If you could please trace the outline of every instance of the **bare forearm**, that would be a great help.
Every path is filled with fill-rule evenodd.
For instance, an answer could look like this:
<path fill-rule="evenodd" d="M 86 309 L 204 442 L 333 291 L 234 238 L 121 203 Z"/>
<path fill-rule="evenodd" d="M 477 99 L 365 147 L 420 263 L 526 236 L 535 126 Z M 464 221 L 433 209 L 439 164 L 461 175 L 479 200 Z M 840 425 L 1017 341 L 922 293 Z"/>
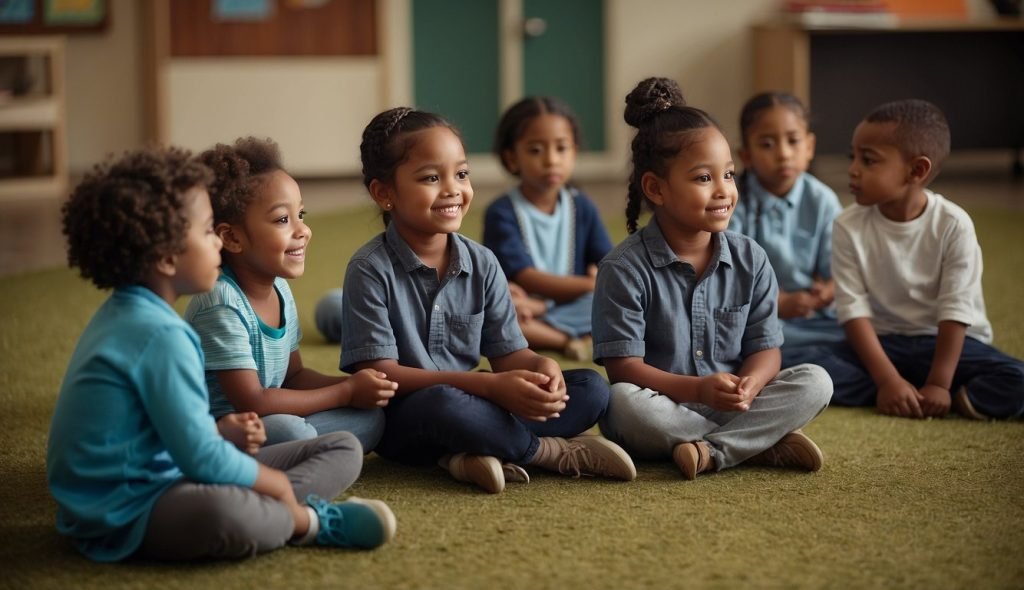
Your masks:
<path fill-rule="evenodd" d="M 849 342 L 876 384 L 879 385 L 891 379 L 900 377 L 899 373 L 886 354 L 869 319 L 865 318 L 856 318 L 843 325 Z"/>
<path fill-rule="evenodd" d="M 574 300 L 585 294 L 594 290 L 595 281 L 594 277 L 573 275 L 565 276 L 546 273 L 533 268 L 527 268 L 517 274 L 515 278 L 516 282 L 532 295 L 537 295 L 560 302 L 565 302 Z"/>
<path fill-rule="evenodd" d="M 693 403 L 699 401 L 698 387 L 699 377 L 678 375 L 658 369 L 644 362 L 642 358 L 636 357 L 622 357 L 620 358 L 605 358 L 604 363 L 611 383 L 625 382 L 656 391 L 668 397 L 678 403 Z"/>
<path fill-rule="evenodd" d="M 436 385 L 450 385 L 471 394 L 486 398 L 488 381 L 494 375 L 483 372 L 453 371 L 435 371 L 403 366 L 392 360 L 382 360 L 362 363 L 356 366 L 360 369 L 373 368 L 387 374 L 388 378 L 400 384 L 396 395 L 400 397 L 419 390 Z"/>
<path fill-rule="evenodd" d="M 330 386 L 306 390 L 300 390 L 281 388 L 266 388 L 259 392 L 249 393 L 243 396 L 228 396 L 229 401 L 240 411 L 252 411 L 262 416 L 273 414 L 288 414 L 305 416 L 318 412 L 348 406 L 351 399 L 351 392 L 341 382 Z"/>
<path fill-rule="evenodd" d="M 756 381 L 759 390 L 776 377 L 779 372 L 781 365 L 781 351 L 777 348 L 772 348 L 755 353 L 745 359 L 740 369 L 739 377 L 749 377 Z"/>
<path fill-rule="evenodd" d="M 341 376 L 328 376 L 309 368 L 303 368 L 294 374 L 287 377 L 283 384 L 283 388 L 299 390 L 310 390 L 327 387 L 335 386 L 346 379 Z"/>
<path fill-rule="evenodd" d="M 934 385 L 946 390 L 950 389 L 955 371 L 962 352 L 967 326 L 958 322 L 950 321 L 944 321 L 939 323 L 934 356 L 926 384 Z"/>

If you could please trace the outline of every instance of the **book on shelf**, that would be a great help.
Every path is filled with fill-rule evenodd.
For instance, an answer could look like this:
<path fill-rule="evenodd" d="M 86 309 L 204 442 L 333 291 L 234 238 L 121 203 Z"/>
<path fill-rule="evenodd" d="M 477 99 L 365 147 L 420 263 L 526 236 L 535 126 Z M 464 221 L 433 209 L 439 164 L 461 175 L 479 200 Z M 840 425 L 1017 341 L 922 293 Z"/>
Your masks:
<path fill-rule="evenodd" d="M 895 27 L 898 23 L 898 16 L 889 10 L 885 3 L 875 0 L 829 0 L 825 1 L 803 0 L 792 0 L 784 3 L 783 14 L 787 20 L 810 28 L 886 28 Z"/>

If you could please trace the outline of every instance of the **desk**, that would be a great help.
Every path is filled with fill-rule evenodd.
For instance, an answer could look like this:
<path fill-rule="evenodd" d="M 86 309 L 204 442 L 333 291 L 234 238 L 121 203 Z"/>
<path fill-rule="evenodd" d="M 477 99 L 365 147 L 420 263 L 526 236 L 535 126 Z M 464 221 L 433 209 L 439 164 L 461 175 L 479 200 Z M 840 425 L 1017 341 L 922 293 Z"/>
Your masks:
<path fill-rule="evenodd" d="M 819 153 L 832 154 L 847 153 L 853 128 L 872 107 L 891 100 L 918 98 L 928 99 L 943 109 L 950 123 L 953 149 L 1009 149 L 1015 151 L 1015 170 L 1020 172 L 1020 153 L 1024 145 L 1024 20 L 1017 18 L 978 21 L 906 20 L 891 28 L 867 29 L 841 28 L 809 28 L 779 21 L 754 26 L 754 91 L 779 90 L 791 92 L 811 108 Z"/>

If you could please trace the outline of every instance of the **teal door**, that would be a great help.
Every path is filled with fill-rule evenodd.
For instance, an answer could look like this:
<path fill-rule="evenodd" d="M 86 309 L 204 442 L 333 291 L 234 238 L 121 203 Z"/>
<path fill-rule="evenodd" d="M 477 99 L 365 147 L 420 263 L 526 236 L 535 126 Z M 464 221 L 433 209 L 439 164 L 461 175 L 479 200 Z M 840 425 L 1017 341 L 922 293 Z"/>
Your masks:
<path fill-rule="evenodd" d="M 499 77 L 499 24 L 497 0 L 414 0 L 412 4 L 414 99 L 417 108 L 442 114 L 460 128 L 467 150 L 471 153 L 489 152 L 501 109 Z"/>
<path fill-rule="evenodd" d="M 605 147 L 604 56 L 604 0 L 523 0 L 523 16 L 525 21 L 523 95 L 549 95 L 558 97 L 570 105 L 579 118 L 583 133 L 584 149 L 591 151 L 603 151 Z"/>
<path fill-rule="evenodd" d="M 605 149 L 604 107 L 604 0 L 522 0 L 523 30 L 521 87 L 502 90 L 500 66 L 501 61 L 500 32 L 506 24 L 501 22 L 499 0 L 412 0 L 414 102 L 417 107 L 444 115 L 458 125 L 470 153 L 489 152 L 502 107 L 502 96 L 551 95 L 561 98 L 571 106 L 581 121 L 585 150 L 601 151 Z"/>

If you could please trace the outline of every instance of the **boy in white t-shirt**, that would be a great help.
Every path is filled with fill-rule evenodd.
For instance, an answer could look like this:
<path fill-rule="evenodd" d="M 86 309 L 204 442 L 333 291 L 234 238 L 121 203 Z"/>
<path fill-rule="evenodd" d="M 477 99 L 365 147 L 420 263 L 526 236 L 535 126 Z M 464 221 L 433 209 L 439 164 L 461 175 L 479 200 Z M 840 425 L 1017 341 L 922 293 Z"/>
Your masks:
<path fill-rule="evenodd" d="M 922 100 L 903 100 L 878 106 L 855 128 L 848 185 L 857 201 L 836 219 L 833 231 L 833 260 L 838 318 L 846 333 L 847 343 L 839 346 L 838 355 L 847 362 L 831 372 L 835 386 L 832 404 L 861 406 L 875 404 L 882 414 L 916 418 L 945 416 L 951 407 L 964 416 L 976 419 L 1020 417 L 1024 412 L 1024 363 L 991 347 L 992 329 L 987 319 L 981 285 L 982 256 L 971 219 L 963 209 L 925 187 L 935 178 L 950 148 L 949 128 L 939 107 Z"/>

